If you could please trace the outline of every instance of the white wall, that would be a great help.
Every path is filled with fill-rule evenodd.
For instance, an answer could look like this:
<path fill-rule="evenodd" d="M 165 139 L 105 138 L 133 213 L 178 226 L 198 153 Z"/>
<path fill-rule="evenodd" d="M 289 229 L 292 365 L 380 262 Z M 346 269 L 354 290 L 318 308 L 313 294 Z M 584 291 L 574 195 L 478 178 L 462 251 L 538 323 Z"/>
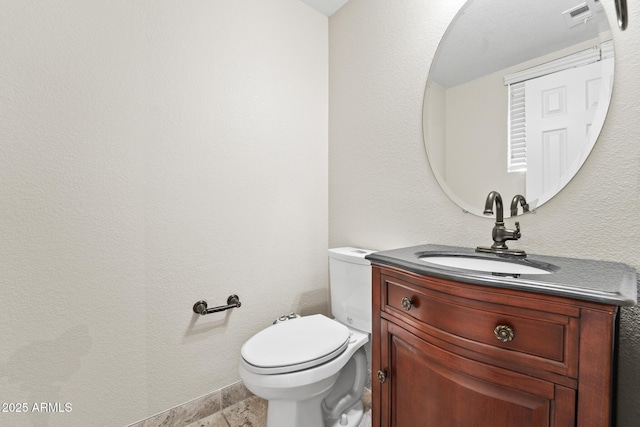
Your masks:
<path fill-rule="evenodd" d="M 425 243 L 449 244 L 470 247 L 490 243 L 493 220 L 463 213 L 440 189 L 429 167 L 422 140 L 422 102 L 428 70 L 439 41 L 463 0 L 409 0 L 398 2 L 379 0 L 351 0 L 329 20 L 330 48 L 330 233 L 330 246 L 351 245 L 377 249 L 387 249 Z M 536 214 L 519 217 L 523 235 L 517 246 L 531 253 L 621 261 L 640 269 L 640 144 L 639 104 L 640 88 L 637 77 L 640 73 L 640 24 L 640 3 L 629 2 L 631 26 L 624 32 L 615 29 L 613 33 L 616 50 L 616 72 L 614 92 L 608 118 L 598 143 L 575 179 L 557 196 L 537 210 Z M 623 309 L 620 352 L 619 427 L 635 426 L 640 415 L 637 403 L 640 387 L 640 309 Z M 616 26 L 613 2 L 604 2 L 612 27 Z"/>
<path fill-rule="evenodd" d="M 507 141 L 508 129 L 508 87 L 504 86 L 503 72 L 488 75 L 446 90 L 447 128 L 446 150 L 447 154 L 447 169 L 446 181 L 452 192 L 468 207 L 481 208 L 488 193 L 495 190 L 504 195 L 525 194 L 524 173 L 507 173 L 508 147 Z"/>
<path fill-rule="evenodd" d="M 71 402 L 70 414 L 0 414 L 1 425 L 125 425 L 238 381 L 237 366 L 241 343 L 280 314 L 292 311 L 307 313 L 327 311 L 327 226 L 328 19 L 297 0 L 204 0 L 0 1 L 0 267 L 0 402 Z M 201 318 L 192 314 L 193 303 L 204 298 L 213 306 L 223 304 L 232 292 L 241 296 L 242 308 Z"/>

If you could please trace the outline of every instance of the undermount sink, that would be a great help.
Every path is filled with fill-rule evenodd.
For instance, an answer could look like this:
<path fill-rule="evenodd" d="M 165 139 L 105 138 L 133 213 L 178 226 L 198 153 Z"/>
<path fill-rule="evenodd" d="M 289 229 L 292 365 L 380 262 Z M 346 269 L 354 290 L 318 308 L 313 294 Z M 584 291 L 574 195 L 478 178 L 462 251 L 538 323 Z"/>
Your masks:
<path fill-rule="evenodd" d="M 466 255 L 445 255 L 436 254 L 432 255 L 425 255 L 418 257 L 421 261 L 429 264 L 433 264 L 439 267 L 447 267 L 451 268 L 492 273 L 508 275 L 533 274 L 552 274 L 552 270 L 535 266 L 530 262 L 526 260 L 502 260 Z"/>

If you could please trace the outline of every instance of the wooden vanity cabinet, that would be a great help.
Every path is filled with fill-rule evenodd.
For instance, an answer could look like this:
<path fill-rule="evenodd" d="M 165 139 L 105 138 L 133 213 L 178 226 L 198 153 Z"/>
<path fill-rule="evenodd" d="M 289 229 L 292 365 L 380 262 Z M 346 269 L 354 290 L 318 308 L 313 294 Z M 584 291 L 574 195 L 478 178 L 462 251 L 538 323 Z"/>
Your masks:
<path fill-rule="evenodd" d="M 614 372 L 618 307 L 559 297 L 515 290 L 461 283 L 412 273 L 392 267 L 373 265 L 372 416 L 374 427 L 530 427 L 553 426 L 603 427 L 614 425 L 612 396 Z"/>

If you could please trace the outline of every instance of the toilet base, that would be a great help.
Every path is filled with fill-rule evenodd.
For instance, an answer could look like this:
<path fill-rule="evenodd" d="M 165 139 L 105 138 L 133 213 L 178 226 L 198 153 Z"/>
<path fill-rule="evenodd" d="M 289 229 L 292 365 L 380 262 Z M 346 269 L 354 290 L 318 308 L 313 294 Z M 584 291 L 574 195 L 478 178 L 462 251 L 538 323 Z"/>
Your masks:
<path fill-rule="evenodd" d="M 364 406 L 362 401 L 358 401 L 355 405 L 350 408 L 344 415 L 346 417 L 342 417 L 334 422 L 325 425 L 324 427 L 355 427 L 359 426 L 364 414 Z M 343 425 L 342 422 L 346 422 Z"/>
<path fill-rule="evenodd" d="M 269 400 L 267 414 L 267 427 L 298 427 L 302 426 L 309 427 L 324 427 L 323 416 L 321 409 L 321 400 L 329 393 L 330 389 L 328 389 L 321 394 L 317 395 L 310 399 L 300 401 L 290 400 Z"/>
<path fill-rule="evenodd" d="M 277 426 L 278 427 L 297 427 L 301 426 L 310 427 L 357 427 L 360 423 L 364 414 L 364 406 L 361 400 L 359 401 L 343 414 L 345 416 L 335 420 L 325 420 L 321 411 L 319 401 L 323 396 L 317 396 L 315 398 L 304 401 L 292 401 L 272 400 L 268 402 L 267 427 Z"/>

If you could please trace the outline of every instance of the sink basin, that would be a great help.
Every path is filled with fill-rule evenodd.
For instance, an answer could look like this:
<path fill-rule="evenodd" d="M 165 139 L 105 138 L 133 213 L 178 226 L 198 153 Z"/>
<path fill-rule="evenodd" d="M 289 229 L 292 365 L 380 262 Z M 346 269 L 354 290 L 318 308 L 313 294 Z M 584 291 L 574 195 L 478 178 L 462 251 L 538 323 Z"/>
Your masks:
<path fill-rule="evenodd" d="M 463 255 L 426 255 L 418 257 L 421 261 L 430 264 L 441 267 L 485 272 L 508 275 L 533 274 L 552 274 L 553 270 L 535 266 L 531 261 L 525 260 L 507 260 L 491 259 L 477 256 Z"/>

